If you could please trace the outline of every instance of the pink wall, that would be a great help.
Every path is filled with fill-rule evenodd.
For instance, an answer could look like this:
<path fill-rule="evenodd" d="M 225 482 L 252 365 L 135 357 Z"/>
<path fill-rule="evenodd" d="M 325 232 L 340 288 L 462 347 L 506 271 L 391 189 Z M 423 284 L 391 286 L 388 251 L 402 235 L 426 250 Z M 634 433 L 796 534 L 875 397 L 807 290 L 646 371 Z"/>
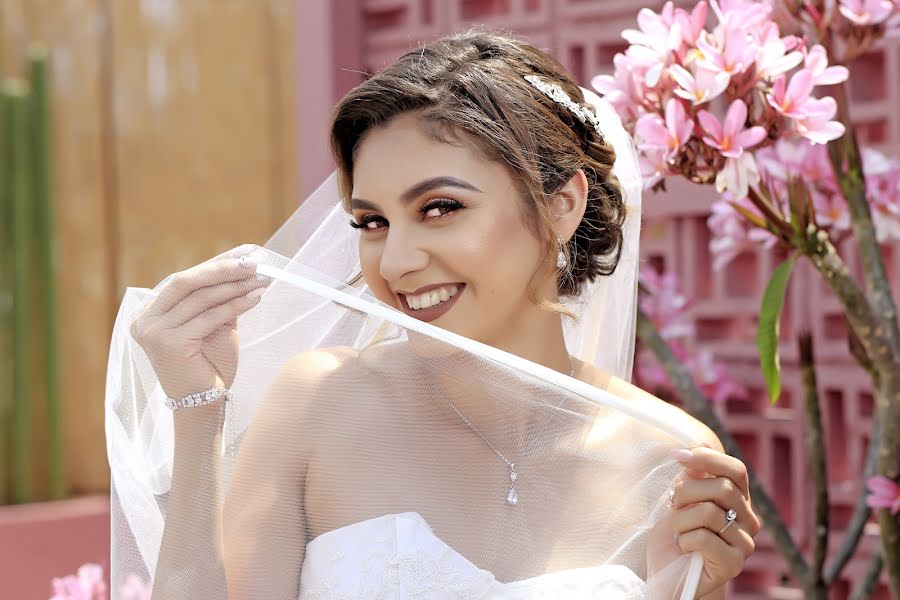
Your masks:
<path fill-rule="evenodd" d="M 712 271 L 705 220 L 712 192 L 673 180 L 668 194 L 647 196 L 641 252 L 677 272 L 695 303 L 691 311 L 702 343 L 728 364 L 735 376 L 752 390 L 749 399 L 728 401 L 719 411 L 782 512 L 796 539 L 808 544 L 812 511 L 803 439 L 802 387 L 795 351 L 795 333 L 803 327 L 815 335 L 821 394 L 829 447 L 832 541 L 839 541 L 855 504 L 872 416 L 872 398 L 866 376 L 847 354 L 846 331 L 837 302 L 811 269 L 800 268 L 791 282 L 782 329 L 783 400 L 774 408 L 765 399 L 754 340 L 760 294 L 777 262 L 769 252 L 744 253 L 723 271 Z M 376 71 L 410 47 L 430 38 L 478 25 L 512 30 L 556 55 L 583 83 L 600 72 L 609 72 L 612 58 L 624 46 L 619 32 L 635 25 L 636 12 L 643 6 L 657 7 L 662 3 L 630 0 L 339 0 L 335 2 L 300 2 L 301 187 L 309 192 L 331 169 L 326 144 L 328 114 L 340 95 L 362 79 L 358 71 Z M 897 154 L 900 142 L 900 40 L 894 39 L 852 66 L 851 93 L 861 141 Z M 757 540 L 759 548 L 732 589 L 732 598 L 793 597 L 779 588 L 785 569 L 765 531 Z M 845 598 L 854 581 L 860 578 L 878 538 L 868 532 L 860 555 L 849 564 L 835 598 Z M 884 249 L 895 283 L 900 283 L 900 253 L 896 247 Z M 852 248 L 842 248 L 849 264 L 858 262 Z"/>

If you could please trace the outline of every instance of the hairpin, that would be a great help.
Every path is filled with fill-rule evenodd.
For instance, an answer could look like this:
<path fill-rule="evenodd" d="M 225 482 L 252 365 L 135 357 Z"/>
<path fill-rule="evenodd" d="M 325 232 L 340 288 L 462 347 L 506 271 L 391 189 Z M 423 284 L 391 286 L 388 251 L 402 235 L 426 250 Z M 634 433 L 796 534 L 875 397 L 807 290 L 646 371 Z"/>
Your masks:
<path fill-rule="evenodd" d="M 546 82 L 539 77 L 534 75 L 525 75 L 524 79 L 537 89 L 555 102 L 565 107 L 577 117 L 583 124 L 590 124 L 601 138 L 603 138 L 600 121 L 594 113 L 583 106 L 575 103 L 569 95 L 557 84 Z"/>

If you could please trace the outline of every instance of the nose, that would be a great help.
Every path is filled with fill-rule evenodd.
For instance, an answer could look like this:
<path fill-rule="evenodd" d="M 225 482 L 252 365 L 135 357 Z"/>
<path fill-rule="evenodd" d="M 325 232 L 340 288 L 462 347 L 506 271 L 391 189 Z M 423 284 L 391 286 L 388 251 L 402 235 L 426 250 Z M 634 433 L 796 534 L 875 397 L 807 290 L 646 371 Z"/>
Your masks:
<path fill-rule="evenodd" d="M 428 254 L 412 231 L 397 227 L 392 227 L 388 233 L 383 248 L 380 264 L 380 274 L 388 283 L 400 281 L 407 274 L 426 268 L 428 261 Z"/>

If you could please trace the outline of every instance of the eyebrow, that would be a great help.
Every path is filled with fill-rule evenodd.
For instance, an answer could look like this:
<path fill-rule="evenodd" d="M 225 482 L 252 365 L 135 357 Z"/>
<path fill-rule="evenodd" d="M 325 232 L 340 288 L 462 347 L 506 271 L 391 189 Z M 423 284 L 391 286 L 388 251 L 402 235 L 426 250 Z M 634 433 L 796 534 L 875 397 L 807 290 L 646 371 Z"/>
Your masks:
<path fill-rule="evenodd" d="M 400 201 L 402 205 L 406 206 L 413 202 L 416 198 L 436 188 L 456 188 L 481 193 L 483 191 L 471 184 L 463 180 L 449 176 L 438 176 L 421 181 L 405 191 L 400 197 Z M 350 209 L 358 209 L 379 210 L 379 207 L 371 201 L 359 198 L 351 198 L 350 205 Z"/>

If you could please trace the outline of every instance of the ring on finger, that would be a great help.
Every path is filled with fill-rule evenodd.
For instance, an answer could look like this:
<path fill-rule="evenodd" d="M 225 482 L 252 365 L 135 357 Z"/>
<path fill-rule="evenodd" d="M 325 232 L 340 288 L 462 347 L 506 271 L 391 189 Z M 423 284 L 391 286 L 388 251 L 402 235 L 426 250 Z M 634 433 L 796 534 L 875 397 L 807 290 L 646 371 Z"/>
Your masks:
<path fill-rule="evenodd" d="M 736 521 L 737 517 L 737 512 L 733 509 L 729 509 L 726 514 L 726 524 L 716 533 L 721 534 L 726 530 Z"/>

